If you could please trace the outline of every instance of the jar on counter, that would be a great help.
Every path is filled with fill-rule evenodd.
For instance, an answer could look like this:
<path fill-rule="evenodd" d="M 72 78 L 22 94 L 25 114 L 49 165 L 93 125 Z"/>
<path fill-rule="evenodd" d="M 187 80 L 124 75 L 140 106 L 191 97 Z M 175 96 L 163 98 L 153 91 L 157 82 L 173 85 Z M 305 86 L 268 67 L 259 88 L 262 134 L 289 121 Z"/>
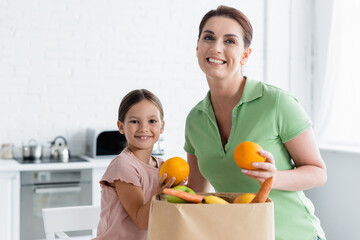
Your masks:
<path fill-rule="evenodd" d="M 14 157 L 14 145 L 10 143 L 5 143 L 1 145 L 1 158 L 4 159 L 13 159 Z"/>

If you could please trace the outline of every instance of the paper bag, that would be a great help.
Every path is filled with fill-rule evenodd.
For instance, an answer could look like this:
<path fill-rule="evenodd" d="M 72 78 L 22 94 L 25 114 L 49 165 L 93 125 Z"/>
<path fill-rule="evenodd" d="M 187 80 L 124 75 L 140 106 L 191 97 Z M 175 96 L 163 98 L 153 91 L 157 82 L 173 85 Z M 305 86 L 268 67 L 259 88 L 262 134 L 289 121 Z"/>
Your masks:
<path fill-rule="evenodd" d="M 274 219 L 274 208 L 273 203 L 270 199 L 265 203 L 243 204 L 199 204 L 191 203 L 177 204 L 166 202 L 166 196 L 162 195 L 153 197 L 150 210 L 148 233 L 148 240 L 174 240 L 195 239 L 199 240 L 206 239 L 236 240 L 234 239 L 255 240 L 275 240 Z M 233 201 L 240 193 L 210 193 L 223 198 L 229 202 Z M 210 194 L 200 194 L 204 196 Z"/>

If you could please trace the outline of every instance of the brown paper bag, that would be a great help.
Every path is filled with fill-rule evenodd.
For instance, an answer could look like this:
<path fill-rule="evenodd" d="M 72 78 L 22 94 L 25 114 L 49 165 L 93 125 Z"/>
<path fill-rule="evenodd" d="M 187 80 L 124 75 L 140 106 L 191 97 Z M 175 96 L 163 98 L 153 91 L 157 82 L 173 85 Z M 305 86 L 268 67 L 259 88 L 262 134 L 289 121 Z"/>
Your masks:
<path fill-rule="evenodd" d="M 274 210 L 273 203 L 270 199 L 265 203 L 243 204 L 197 204 L 189 203 L 181 204 L 167 203 L 166 196 L 162 195 L 153 198 L 151 205 L 148 232 L 148 240 L 175 240 L 194 239 L 198 240 L 207 239 L 236 240 L 234 239 L 255 240 L 275 240 L 274 221 Z M 210 193 L 223 198 L 229 202 L 233 201 L 240 193 Z M 204 196 L 210 194 L 200 194 Z"/>

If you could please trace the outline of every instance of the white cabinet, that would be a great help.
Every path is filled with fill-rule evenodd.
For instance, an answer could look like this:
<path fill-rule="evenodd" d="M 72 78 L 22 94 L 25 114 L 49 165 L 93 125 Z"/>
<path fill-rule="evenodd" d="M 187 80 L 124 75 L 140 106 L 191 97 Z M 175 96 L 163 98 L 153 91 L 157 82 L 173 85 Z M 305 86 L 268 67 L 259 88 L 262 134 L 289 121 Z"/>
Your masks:
<path fill-rule="evenodd" d="M 0 201 L 0 227 L 1 239 L 8 240 L 15 240 L 19 239 L 19 235 L 20 209 L 20 172 L 16 171 L 17 172 L 0 172 L 0 190 L 1 194 Z"/>
<path fill-rule="evenodd" d="M 87 163 L 80 162 L 82 163 L 46 164 L 20 164 L 14 160 L 6 160 L 0 159 L 0 240 L 20 240 L 20 190 L 21 186 L 20 179 L 20 173 L 24 171 L 60 170 L 73 169 L 86 169 L 90 168 L 93 169 L 92 174 L 92 193 L 93 205 L 100 206 L 101 200 L 101 190 L 99 182 L 111 160 L 112 159 L 95 160 L 89 158 Z"/>
<path fill-rule="evenodd" d="M 93 168 L 92 181 L 92 185 L 93 205 L 95 205 L 100 206 L 101 202 L 101 188 L 99 182 L 101 179 L 104 173 L 105 173 L 106 167 L 103 167 L 99 168 Z"/>

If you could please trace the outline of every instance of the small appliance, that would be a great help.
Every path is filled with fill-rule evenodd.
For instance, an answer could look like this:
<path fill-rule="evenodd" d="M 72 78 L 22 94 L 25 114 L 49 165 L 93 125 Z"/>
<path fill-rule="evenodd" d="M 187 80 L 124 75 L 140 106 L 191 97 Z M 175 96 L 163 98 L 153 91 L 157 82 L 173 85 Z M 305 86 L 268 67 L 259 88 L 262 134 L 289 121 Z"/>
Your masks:
<path fill-rule="evenodd" d="M 93 158 L 111 158 L 121 153 L 121 152 L 127 145 L 126 137 L 117 130 L 111 129 L 103 129 L 86 128 L 86 154 Z"/>

